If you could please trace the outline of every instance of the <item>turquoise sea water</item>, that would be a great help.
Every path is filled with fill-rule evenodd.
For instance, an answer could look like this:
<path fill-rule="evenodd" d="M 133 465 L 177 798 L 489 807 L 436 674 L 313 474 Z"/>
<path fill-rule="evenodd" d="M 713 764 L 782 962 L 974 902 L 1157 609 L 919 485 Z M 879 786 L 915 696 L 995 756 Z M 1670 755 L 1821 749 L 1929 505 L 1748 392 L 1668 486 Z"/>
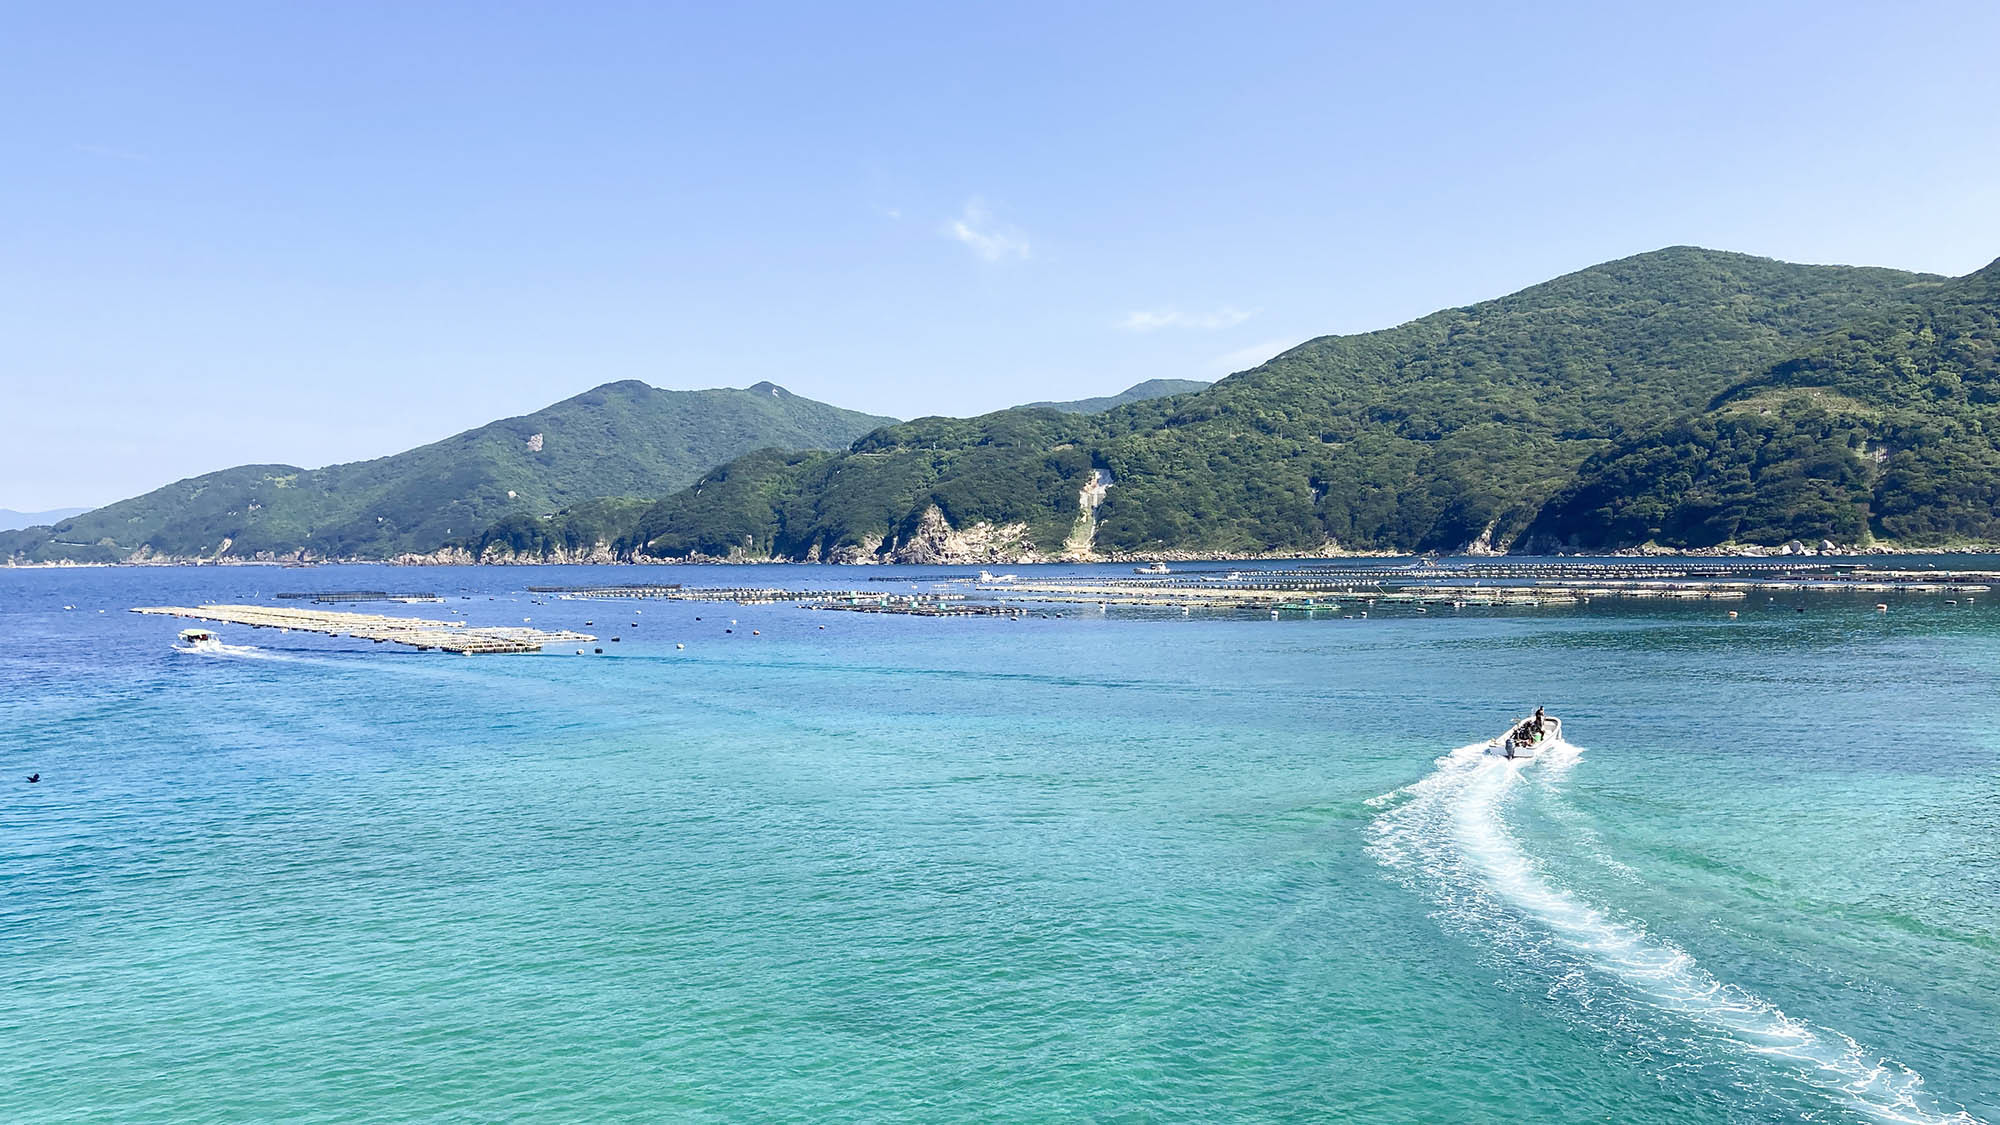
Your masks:
<path fill-rule="evenodd" d="M 1584 607 L 1276 620 L 1066 607 L 1063 619 L 934 620 L 725 605 L 530 601 L 527 583 L 649 581 L 643 569 L 205 569 L 0 572 L 0 1121 L 763 1120 L 2000 1121 L 2000 594 L 1952 607 L 1941 597 L 1787 595 L 1738 606 L 1598 602 Z M 472 620 L 594 627 L 607 655 L 465 658 L 223 626 L 242 654 L 198 658 L 168 651 L 179 622 L 125 613 L 130 605 L 245 600 L 309 587 L 435 589 Z M 1573 747 L 1522 768 L 1460 752 L 1539 702 L 1565 718 Z M 676 567 L 664 581 L 855 586 L 881 571 Z"/>

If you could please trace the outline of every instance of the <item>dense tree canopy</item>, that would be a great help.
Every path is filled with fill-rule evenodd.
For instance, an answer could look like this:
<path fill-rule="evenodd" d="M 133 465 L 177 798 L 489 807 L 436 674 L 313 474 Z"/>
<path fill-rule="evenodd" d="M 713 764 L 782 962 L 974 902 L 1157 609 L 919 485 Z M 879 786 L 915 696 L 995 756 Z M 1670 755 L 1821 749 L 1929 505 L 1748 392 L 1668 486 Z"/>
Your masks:
<path fill-rule="evenodd" d="M 755 472 L 759 485 L 725 500 L 696 489 L 653 506 L 631 537 L 652 553 L 675 555 L 731 543 L 741 553 L 820 558 L 837 548 L 891 553 L 934 505 L 955 525 L 1024 523 L 1042 551 L 1058 550 L 1076 524 L 1078 491 L 1096 469 L 1111 478 L 1094 533 L 1098 551 L 1283 552 L 1340 547 L 1455 550 L 1477 541 L 1518 545 L 1532 524 L 1543 541 L 1625 545 L 1663 536 L 1688 542 L 1812 534 L 1852 540 L 1869 528 L 1848 509 L 1873 472 L 1847 449 L 1852 427 L 1825 404 L 1786 406 L 1781 434 L 1762 416 L 1695 417 L 1748 383 L 1819 363 L 1846 373 L 1846 361 L 1821 357 L 1843 333 L 1893 366 L 1922 334 L 1886 341 L 1852 326 L 1906 319 L 1963 283 L 1891 270 L 1809 266 L 1677 247 L 1595 267 L 1490 302 L 1434 314 L 1391 330 L 1311 341 L 1200 392 L 1142 401 L 1082 417 L 1024 408 L 971 419 L 924 419 L 871 432 L 843 455 L 782 463 L 762 454 L 710 474 L 717 483 Z M 1939 514 L 1936 499 L 1920 503 L 1895 526 L 1913 528 Z M 1954 385 L 1967 401 L 1985 392 L 1975 378 Z"/>
<path fill-rule="evenodd" d="M 384 557 L 406 551 L 428 551 L 506 520 L 508 541 L 524 537 L 526 524 L 567 505 L 608 496 L 655 497 L 680 488 L 720 461 L 766 446 L 840 448 L 889 419 L 860 414 L 802 398 L 766 383 L 747 389 L 668 391 L 630 381 L 607 384 L 524 417 L 497 421 L 437 443 L 376 460 L 308 470 L 282 465 L 243 466 L 185 480 L 45 528 L 0 534 L 0 557 L 113 561 L 143 550 L 170 556 L 252 555 L 307 553 L 322 557 Z M 521 540 L 545 545 L 611 528 L 606 508 L 582 508 L 571 516 L 574 527 Z"/>

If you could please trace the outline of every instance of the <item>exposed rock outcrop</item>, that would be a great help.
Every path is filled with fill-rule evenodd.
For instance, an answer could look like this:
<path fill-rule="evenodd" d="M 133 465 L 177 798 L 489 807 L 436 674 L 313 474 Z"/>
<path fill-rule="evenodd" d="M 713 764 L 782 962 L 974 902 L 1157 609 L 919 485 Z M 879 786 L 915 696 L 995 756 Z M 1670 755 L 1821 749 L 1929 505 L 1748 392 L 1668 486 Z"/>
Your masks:
<path fill-rule="evenodd" d="M 913 565 L 1030 562 L 1046 561 L 1033 542 L 1026 523 L 997 525 L 986 522 L 975 523 L 964 529 L 953 529 L 939 506 L 932 504 L 923 514 L 910 536 L 890 553 L 890 562 Z"/>

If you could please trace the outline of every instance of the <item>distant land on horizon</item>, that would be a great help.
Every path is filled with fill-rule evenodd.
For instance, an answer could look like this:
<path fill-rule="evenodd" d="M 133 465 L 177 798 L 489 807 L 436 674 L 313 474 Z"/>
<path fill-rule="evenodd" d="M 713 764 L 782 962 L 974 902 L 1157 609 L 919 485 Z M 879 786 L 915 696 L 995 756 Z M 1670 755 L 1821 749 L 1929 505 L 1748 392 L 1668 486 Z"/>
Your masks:
<path fill-rule="evenodd" d="M 1511 294 L 1374 332 L 1316 338 L 1215 384 L 1153 379 L 1106 398 L 1030 404 L 975 417 L 893 421 L 799 398 L 767 382 L 745 390 L 663 391 L 629 380 L 389 458 L 312 470 L 248 465 L 198 477 L 46 527 L 0 533 L 0 557 L 16 562 L 281 557 L 533 562 L 691 560 L 990 562 L 1159 556 L 1695 549 L 1805 541 L 1920 548 L 2000 542 L 2000 262 L 1958 279 L 1889 269 L 1807 265 L 1693 247 L 1671 247 L 1587 268 Z"/>
<path fill-rule="evenodd" d="M 86 512 L 91 509 L 81 507 L 68 507 L 32 512 L 25 512 L 0 507 L 0 531 L 15 530 L 40 525 L 48 525 Z"/>
<path fill-rule="evenodd" d="M 1096 414 L 1130 403 L 1144 401 L 1203 390 L 1212 385 L 1209 381 L 1163 378 L 1143 381 L 1116 395 L 1068 401 L 1044 401 L 1025 404 L 1022 409 L 1044 408 L 1057 410 L 1065 413 Z"/>

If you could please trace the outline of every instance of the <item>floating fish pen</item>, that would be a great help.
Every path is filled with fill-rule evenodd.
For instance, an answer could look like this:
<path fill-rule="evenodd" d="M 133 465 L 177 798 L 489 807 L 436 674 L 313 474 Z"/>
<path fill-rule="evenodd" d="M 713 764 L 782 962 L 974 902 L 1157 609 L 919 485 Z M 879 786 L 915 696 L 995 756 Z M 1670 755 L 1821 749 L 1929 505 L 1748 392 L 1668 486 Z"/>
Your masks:
<path fill-rule="evenodd" d="M 932 617 L 1024 617 L 1028 611 L 1019 608 L 988 603 L 947 604 L 937 599 L 890 599 L 884 600 L 805 604 L 804 608 L 816 611 L 837 611 Z"/>
<path fill-rule="evenodd" d="M 538 652 L 547 644 L 595 641 L 594 635 L 567 631 L 549 631 L 518 627 L 480 627 L 458 622 L 281 607 L 246 605 L 205 605 L 194 607 L 135 607 L 131 612 L 261 628 L 308 632 L 410 646 L 422 650 L 438 650 L 470 655 Z"/>
<path fill-rule="evenodd" d="M 1757 592 L 1803 591 L 1833 593 L 1971 594 L 1988 591 L 2000 572 L 1915 570 L 1793 560 L 1649 560 L 1630 562 L 1465 563 L 1453 566 L 1309 566 L 1224 572 L 1220 577 L 1182 572 L 1168 576 L 1081 576 L 1001 584 L 979 583 L 978 590 L 1048 601 L 1089 601 L 1109 604 L 1287 608 L 1324 599 L 1386 600 L 1392 603 L 1531 606 L 1566 605 L 1593 598 L 1644 598 L 1674 600 L 1742 600 Z"/>
<path fill-rule="evenodd" d="M 1302 595 L 1324 596 L 1333 599 L 1361 599 L 1381 596 L 1381 588 L 1369 585 L 1323 583 L 1307 588 L 1270 585 L 1247 585 L 1142 583 L 1121 579 L 1113 581 L 1046 581 L 1011 583 L 1000 586 L 982 584 L 978 590 L 1002 594 L 1016 600 L 1114 602 L 1121 604 L 1172 606 L 1194 603 L 1217 606 L 1241 605 L 1260 606 L 1281 601 L 1300 600 Z"/>
<path fill-rule="evenodd" d="M 745 605 L 850 603 L 861 604 L 876 604 L 891 600 L 963 600 L 966 594 L 946 592 L 915 594 L 893 594 L 879 591 L 767 588 L 713 587 L 690 587 L 676 585 L 653 587 L 617 587 L 574 589 L 562 595 L 567 598 L 637 598 L 689 602 L 732 602 Z"/>
<path fill-rule="evenodd" d="M 274 594 L 274 598 L 286 600 L 309 600 L 317 604 L 331 604 L 388 601 L 406 603 L 421 603 L 440 602 L 445 599 L 433 592 L 417 592 L 399 593 L 380 591 L 329 591 L 325 592 L 282 592 Z"/>
<path fill-rule="evenodd" d="M 836 598 L 871 598 L 883 596 L 859 591 L 828 591 L 788 590 L 780 588 L 724 588 L 696 587 L 682 589 L 660 596 L 669 600 L 700 602 L 735 602 L 746 605 L 783 603 Z"/>
<path fill-rule="evenodd" d="M 682 588 L 680 583 L 668 584 L 637 584 L 598 586 L 529 586 L 525 588 L 530 593 L 559 595 L 569 598 L 587 599 L 634 598 L 653 598 L 664 597 Z"/>

